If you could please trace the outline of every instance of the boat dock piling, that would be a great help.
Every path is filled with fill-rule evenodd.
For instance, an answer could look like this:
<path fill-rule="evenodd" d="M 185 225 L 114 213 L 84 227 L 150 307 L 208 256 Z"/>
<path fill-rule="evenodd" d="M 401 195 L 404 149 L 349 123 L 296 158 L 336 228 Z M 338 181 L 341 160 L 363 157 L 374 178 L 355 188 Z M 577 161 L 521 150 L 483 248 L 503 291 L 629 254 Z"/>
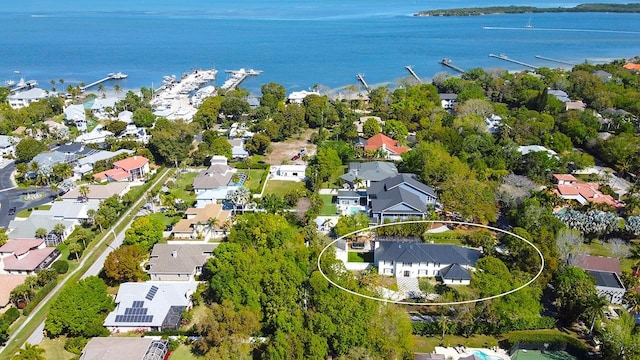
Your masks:
<path fill-rule="evenodd" d="M 361 82 L 364 87 L 367 91 L 370 91 L 370 89 L 364 78 L 364 74 L 362 73 L 358 73 L 356 76 L 357 80 Z"/>
<path fill-rule="evenodd" d="M 551 58 L 545 57 L 538 55 L 534 56 L 539 59 L 545 60 L 547 61 L 554 62 L 558 63 L 572 66 L 576 65 L 576 64 L 564 61 Z"/>
<path fill-rule="evenodd" d="M 409 65 L 405 66 L 405 67 L 413 77 L 417 80 L 419 84 L 422 84 L 422 81 L 415 72 L 412 67 L 412 66 Z"/>
<path fill-rule="evenodd" d="M 456 71 L 460 73 L 464 73 L 465 72 L 463 69 L 452 64 L 451 60 L 447 58 L 443 58 L 439 63 L 444 66 L 448 67 L 451 69 Z"/>
<path fill-rule="evenodd" d="M 262 70 L 254 70 L 252 69 L 246 70 L 242 68 L 238 70 L 225 70 L 225 72 L 232 75 L 224 82 L 224 84 L 220 87 L 224 90 L 233 90 L 238 86 L 249 76 L 256 76 L 262 73 Z"/>
<path fill-rule="evenodd" d="M 534 69 L 537 69 L 538 67 L 527 63 L 512 59 L 503 54 L 497 55 L 493 54 L 489 54 L 490 57 L 493 57 L 499 59 L 517 64 Z"/>
<path fill-rule="evenodd" d="M 93 82 L 87 85 L 79 87 L 80 91 L 84 92 L 87 89 L 109 80 L 117 80 L 124 79 L 128 76 L 127 75 L 119 73 L 111 73 L 106 76 L 106 77 Z"/>

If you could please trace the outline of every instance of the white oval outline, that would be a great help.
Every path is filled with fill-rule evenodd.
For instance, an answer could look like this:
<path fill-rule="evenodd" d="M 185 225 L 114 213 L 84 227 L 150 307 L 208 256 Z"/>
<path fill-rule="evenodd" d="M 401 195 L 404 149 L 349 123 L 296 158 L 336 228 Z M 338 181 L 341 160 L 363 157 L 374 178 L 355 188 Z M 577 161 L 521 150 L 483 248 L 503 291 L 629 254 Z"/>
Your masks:
<path fill-rule="evenodd" d="M 317 265 L 318 269 L 323 277 L 332 285 L 344 291 L 363 298 L 386 303 L 392 303 L 401 305 L 420 306 L 445 306 L 458 305 L 481 302 L 502 297 L 516 292 L 528 286 L 536 280 L 543 272 L 545 265 L 545 261 L 542 252 L 532 243 L 528 240 L 514 233 L 498 228 L 486 225 L 466 222 L 443 220 L 413 220 L 411 221 L 405 221 L 388 223 L 372 226 L 351 232 L 340 237 L 334 240 L 324 247 L 318 256 Z M 525 242 L 537 251 L 541 262 L 540 269 L 534 277 L 524 284 L 516 288 L 500 294 L 478 299 L 467 300 L 455 302 L 437 303 L 419 303 L 386 299 L 365 295 L 345 288 L 332 281 L 323 271 L 321 267 L 321 259 L 324 253 L 327 249 L 338 241 L 348 236 L 364 231 L 388 226 L 408 224 L 413 224 L 415 223 L 438 223 L 464 225 L 478 227 L 496 231 L 513 236 Z"/>

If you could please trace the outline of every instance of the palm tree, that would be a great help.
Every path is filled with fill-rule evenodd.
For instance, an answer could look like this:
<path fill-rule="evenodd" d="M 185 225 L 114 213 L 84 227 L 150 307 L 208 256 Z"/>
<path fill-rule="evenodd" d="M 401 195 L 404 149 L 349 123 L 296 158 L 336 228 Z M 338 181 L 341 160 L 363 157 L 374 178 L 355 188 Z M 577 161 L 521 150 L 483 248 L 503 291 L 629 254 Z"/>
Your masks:
<path fill-rule="evenodd" d="M 50 79 L 50 82 L 52 86 L 51 91 L 54 92 L 56 91 L 55 85 L 56 83 L 56 81 L 52 79 L 51 81 Z"/>
<path fill-rule="evenodd" d="M 104 85 L 102 83 L 98 85 L 98 91 L 102 93 L 102 98 L 106 98 L 106 93 Z"/>
<path fill-rule="evenodd" d="M 83 247 L 83 246 L 79 241 L 78 243 L 77 241 L 70 244 L 69 243 L 68 249 L 70 254 L 74 254 L 75 257 L 78 262 L 79 259 L 79 254 L 82 253 Z"/>
<path fill-rule="evenodd" d="M 64 233 L 66 228 L 64 224 L 60 223 L 59 223 L 54 226 L 53 233 L 57 235 L 59 239 L 62 239 L 62 237 Z"/>
<path fill-rule="evenodd" d="M 24 347 L 18 350 L 18 352 L 11 357 L 11 360 L 47 360 L 44 354 L 45 350 L 36 344 L 33 345 L 27 342 Z"/>
<path fill-rule="evenodd" d="M 216 217 L 212 217 L 208 219 L 206 223 L 210 235 L 213 236 L 215 235 L 215 231 L 219 224 L 219 219 Z"/>
<path fill-rule="evenodd" d="M 45 228 L 37 228 L 35 232 L 35 237 L 38 238 L 44 239 L 47 236 L 48 232 Z"/>
<path fill-rule="evenodd" d="M 117 95 L 119 95 L 121 92 L 121 88 L 119 84 L 115 84 L 114 86 L 114 90 Z"/>
<path fill-rule="evenodd" d="M 78 188 L 78 191 L 81 196 L 82 196 L 83 200 L 83 202 L 86 202 L 88 199 L 88 195 L 90 191 L 88 186 L 87 185 L 83 185 Z"/>
<path fill-rule="evenodd" d="M 445 337 L 447 330 L 448 332 L 449 324 L 449 319 L 447 316 L 441 315 L 438 319 L 438 323 L 440 327 L 442 332 L 442 336 L 441 338 L 444 342 L 444 335 Z"/>
<path fill-rule="evenodd" d="M 594 326 L 596 321 L 602 319 L 604 316 L 604 310 L 608 305 L 608 301 L 594 294 L 587 302 L 586 307 L 582 315 L 591 320 L 591 325 L 589 330 L 589 334 L 592 334 Z"/>
<path fill-rule="evenodd" d="M 88 209 L 87 212 L 88 222 L 89 220 L 90 224 L 94 224 L 95 223 L 95 219 L 97 212 L 95 209 Z"/>
<path fill-rule="evenodd" d="M 64 80 L 65 79 L 61 78 L 57 81 L 61 84 L 64 84 Z"/>

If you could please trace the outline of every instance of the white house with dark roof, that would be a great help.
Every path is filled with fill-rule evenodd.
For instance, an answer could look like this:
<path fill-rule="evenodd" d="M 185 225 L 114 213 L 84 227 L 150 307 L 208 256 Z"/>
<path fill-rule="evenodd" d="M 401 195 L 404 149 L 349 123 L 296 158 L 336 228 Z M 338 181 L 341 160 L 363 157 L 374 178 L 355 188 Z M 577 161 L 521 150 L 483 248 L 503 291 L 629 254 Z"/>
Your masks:
<path fill-rule="evenodd" d="M 198 283 L 191 281 L 169 282 L 165 281 L 159 282 L 150 281 L 143 283 L 134 283 L 130 282 L 121 284 L 115 300 L 116 308 L 108 314 L 103 324 L 111 333 L 137 331 L 150 331 L 175 330 L 179 328 L 183 311 L 192 307 L 191 296 L 196 290 Z"/>
<path fill-rule="evenodd" d="M 599 256 L 585 255 L 580 255 L 569 259 L 573 265 L 581 268 L 591 275 L 595 279 L 597 292 L 598 296 L 604 298 L 613 304 L 621 304 L 626 291 L 626 289 L 620 277 L 622 273 L 620 262 L 617 258 Z"/>
<path fill-rule="evenodd" d="M 367 190 L 367 195 L 371 216 L 376 223 L 381 224 L 387 221 L 395 221 L 406 220 L 412 218 L 423 218 L 427 216 L 429 210 L 438 207 L 437 197 L 434 191 L 431 187 L 416 180 L 415 175 L 403 173 L 394 177 L 378 182 L 373 183 Z"/>
<path fill-rule="evenodd" d="M 147 271 L 152 281 L 194 281 L 195 277 L 201 274 L 203 266 L 212 255 L 213 251 L 219 244 L 215 243 L 209 243 L 205 244 L 155 244 L 147 264 Z"/>
<path fill-rule="evenodd" d="M 0 156 L 13 155 L 15 150 L 15 146 L 19 141 L 20 140 L 14 137 L 4 135 L 0 135 Z"/>
<path fill-rule="evenodd" d="M 400 277 L 438 277 L 446 284 L 456 284 L 469 285 L 471 278 L 470 273 L 481 255 L 480 250 L 455 245 L 439 244 L 431 244 L 419 242 L 387 241 L 375 241 L 374 248 L 374 264 L 378 267 L 378 274 Z"/>
<path fill-rule="evenodd" d="M 349 170 L 343 175 L 340 178 L 353 189 L 365 189 L 370 186 L 374 182 L 378 182 L 398 175 L 398 170 L 394 162 L 375 161 L 371 162 L 355 162 L 349 163 Z"/>
<path fill-rule="evenodd" d="M 447 110 L 453 110 L 457 104 L 458 96 L 457 94 L 453 93 L 442 93 L 438 94 L 441 100 L 441 107 Z"/>
<path fill-rule="evenodd" d="M 225 190 L 225 195 L 226 197 L 227 186 L 236 170 L 233 168 L 227 165 L 227 158 L 224 156 L 213 156 L 211 160 L 211 165 L 206 170 L 202 170 L 194 179 L 192 184 L 195 193 L 198 195 L 208 190 L 212 190 L 221 189 Z"/>

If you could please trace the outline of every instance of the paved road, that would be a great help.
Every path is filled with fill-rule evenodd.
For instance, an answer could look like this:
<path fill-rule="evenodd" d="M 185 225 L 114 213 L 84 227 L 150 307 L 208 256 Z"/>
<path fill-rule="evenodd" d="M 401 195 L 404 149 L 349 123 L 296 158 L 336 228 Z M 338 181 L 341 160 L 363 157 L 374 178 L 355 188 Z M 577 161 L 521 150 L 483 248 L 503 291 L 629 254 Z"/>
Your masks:
<path fill-rule="evenodd" d="M 64 286 L 71 276 L 82 269 L 85 265 L 88 258 L 95 252 L 101 252 L 100 256 L 83 275 L 82 278 L 92 275 L 97 275 L 101 270 L 107 255 L 123 241 L 125 229 L 117 235 L 112 245 L 106 246 L 112 238 L 108 236 L 104 238 L 98 243 L 96 247 L 86 252 L 80 261 L 80 264 L 61 281 L 41 302 L 32 312 L 31 314 L 37 313 L 44 304 L 52 300 Z M 39 344 L 43 339 L 44 320 L 38 326 L 30 336 L 28 341 L 32 344 Z M 131 209 L 136 208 L 146 198 L 143 196 L 138 199 L 122 217 L 122 218 L 115 223 L 112 228 L 118 227 L 125 217 L 131 213 Z M 12 332 L 12 334 L 17 334 L 30 323 L 32 315 L 28 319 Z M 163 178 L 166 173 L 163 171 L 156 178 L 150 188 L 155 187 Z M 133 219 L 123 228 L 127 229 L 133 221 Z M 6 350 L 0 346 L 0 353 Z M 14 341 L 13 336 L 8 342 Z M 112 230 L 108 231 L 113 234 Z"/>
<path fill-rule="evenodd" d="M 30 208 L 49 203 L 53 200 L 50 196 L 55 194 L 47 187 L 43 187 L 27 189 L 22 189 L 16 188 L 12 178 L 12 174 L 15 169 L 15 163 L 12 162 L 0 169 L 0 227 L 7 228 L 11 220 L 15 219 L 15 215 L 9 215 L 8 212 L 11 207 L 16 207 L 16 214 L 21 211 Z M 44 196 L 38 200 L 32 201 L 26 201 L 24 198 L 28 191 L 44 192 Z"/>

